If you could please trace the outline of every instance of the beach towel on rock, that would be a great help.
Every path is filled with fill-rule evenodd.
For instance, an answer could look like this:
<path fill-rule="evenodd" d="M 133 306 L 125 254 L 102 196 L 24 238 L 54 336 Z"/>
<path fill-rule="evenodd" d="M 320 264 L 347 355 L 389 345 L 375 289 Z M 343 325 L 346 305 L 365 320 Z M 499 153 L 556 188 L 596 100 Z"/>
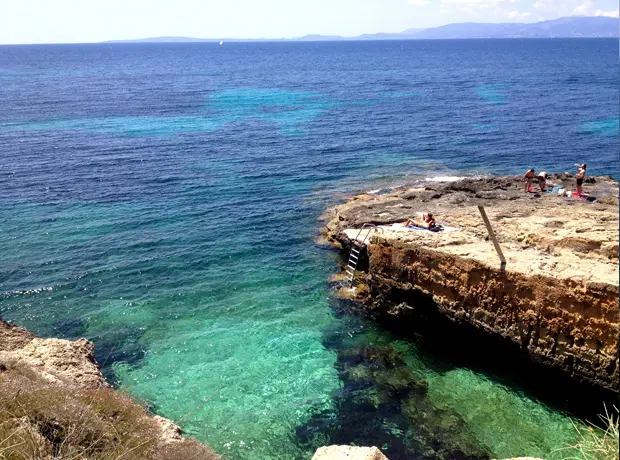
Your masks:
<path fill-rule="evenodd" d="M 406 228 L 413 230 L 423 231 L 438 232 L 442 231 L 444 229 L 441 227 L 431 227 L 431 228 L 412 226 L 407 226 Z"/>

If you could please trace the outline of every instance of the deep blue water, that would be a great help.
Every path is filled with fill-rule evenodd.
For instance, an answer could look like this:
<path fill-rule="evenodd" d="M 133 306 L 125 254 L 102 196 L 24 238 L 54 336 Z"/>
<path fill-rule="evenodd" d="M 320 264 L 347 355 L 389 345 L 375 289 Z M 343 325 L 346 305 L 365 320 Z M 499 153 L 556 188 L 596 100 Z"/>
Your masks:
<path fill-rule="evenodd" d="M 337 255 L 313 245 L 320 211 L 354 190 L 369 190 L 422 177 L 450 175 L 520 173 L 531 167 L 548 171 L 572 170 L 576 162 L 587 162 L 589 174 L 618 174 L 618 41 L 611 39 L 575 40 L 490 40 L 327 43 L 119 44 L 0 47 L 0 314 L 46 336 L 93 339 L 107 376 L 151 404 L 154 410 L 179 422 L 187 432 L 235 459 L 308 458 L 315 447 L 335 441 L 380 444 L 393 459 L 433 456 L 432 432 L 440 432 L 448 444 L 498 457 L 528 455 L 552 458 L 575 437 L 569 419 L 520 390 L 481 372 L 453 365 L 445 355 L 439 372 L 411 341 L 395 338 L 375 324 L 336 311 L 326 280 L 337 268 Z M 371 346 L 398 356 L 403 368 L 428 384 L 428 395 L 399 401 L 359 365 L 366 387 L 352 385 L 346 356 Z M 421 417 L 432 421 L 430 429 L 417 425 Z M 367 424 L 366 428 L 350 429 L 356 420 Z"/>

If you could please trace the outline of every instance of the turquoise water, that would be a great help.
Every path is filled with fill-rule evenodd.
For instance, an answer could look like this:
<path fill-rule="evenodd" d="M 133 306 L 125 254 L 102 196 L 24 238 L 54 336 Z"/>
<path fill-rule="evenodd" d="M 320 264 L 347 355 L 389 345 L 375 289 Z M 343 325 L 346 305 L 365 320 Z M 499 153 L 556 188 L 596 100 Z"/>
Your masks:
<path fill-rule="evenodd" d="M 385 433 L 383 437 L 375 435 L 376 444 L 388 449 L 404 438 L 405 444 L 417 446 L 416 452 L 441 451 L 454 453 L 457 447 L 466 458 L 475 458 L 490 453 L 497 458 L 507 458 L 525 454 L 546 459 L 562 459 L 568 456 L 564 447 L 575 443 L 575 429 L 567 416 L 552 410 L 522 393 L 478 372 L 451 366 L 406 341 L 389 335 L 375 327 L 357 322 L 350 327 L 354 335 L 340 334 L 338 345 L 340 358 L 338 368 L 348 391 L 344 391 L 336 399 L 337 410 L 329 409 L 311 427 L 322 427 L 326 418 L 335 420 L 330 428 L 345 439 L 352 435 L 359 442 L 368 432 Z M 360 407 L 366 407 L 365 428 L 352 421 L 360 417 Z M 387 416 L 393 409 L 394 400 L 399 400 L 401 416 Z M 403 393 L 395 392 L 399 384 L 415 390 Z M 368 356 L 371 352 L 382 358 L 369 363 Z M 417 390 L 420 382 L 428 387 L 427 393 Z M 361 363 L 352 358 L 360 354 L 367 358 Z M 368 405 L 378 412 L 368 418 Z"/>
<path fill-rule="evenodd" d="M 619 118 L 610 118 L 607 119 L 592 121 L 584 123 L 580 126 L 580 131 L 583 132 L 594 135 L 606 137 L 617 137 L 619 133 Z"/>
<path fill-rule="evenodd" d="M 488 104 L 504 104 L 508 102 L 510 87 L 509 85 L 493 84 L 480 85 L 477 90 L 478 94 L 482 101 Z"/>
<path fill-rule="evenodd" d="M 456 363 L 448 352 L 421 352 L 417 341 L 394 337 L 374 322 L 357 317 L 333 300 L 327 278 L 338 269 L 339 255 L 314 245 L 320 212 L 356 191 L 378 189 L 422 177 L 521 172 L 532 164 L 549 171 L 570 169 L 577 162 L 587 162 L 593 174 L 617 174 L 618 138 L 607 134 L 617 126 L 617 42 L 612 40 L 302 44 L 158 45 L 3 47 L 0 56 L 1 89 L 0 146 L 0 314 L 45 336 L 93 339 L 106 376 L 182 426 L 186 432 L 234 459 L 309 459 L 315 447 L 334 442 L 380 445 L 392 460 L 407 458 L 443 458 L 460 450 L 482 458 L 530 455 L 561 459 L 556 450 L 575 438 L 569 417 L 508 380 L 475 367 L 476 359 Z"/>

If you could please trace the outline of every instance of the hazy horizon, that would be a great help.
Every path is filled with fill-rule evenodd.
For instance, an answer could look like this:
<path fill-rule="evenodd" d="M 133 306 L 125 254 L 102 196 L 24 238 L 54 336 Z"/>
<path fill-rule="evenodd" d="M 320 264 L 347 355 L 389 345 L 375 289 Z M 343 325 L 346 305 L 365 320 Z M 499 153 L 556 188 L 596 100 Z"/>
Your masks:
<path fill-rule="evenodd" d="M 93 0 L 87 3 L 74 0 L 9 0 L 0 4 L 0 44 L 96 43 L 111 40 L 130 40 L 158 37 L 173 37 L 255 39 L 290 39 L 311 35 L 335 35 L 347 37 L 378 33 L 398 33 L 411 28 L 420 29 L 465 22 L 496 23 L 523 22 L 530 23 L 570 16 L 605 16 L 618 17 L 618 4 L 616 0 L 357 0 L 317 0 L 312 3 L 295 3 L 284 0 L 265 0 L 259 4 L 248 0 L 229 0 L 225 2 L 191 0 L 161 1 L 156 4 L 147 0 Z"/>

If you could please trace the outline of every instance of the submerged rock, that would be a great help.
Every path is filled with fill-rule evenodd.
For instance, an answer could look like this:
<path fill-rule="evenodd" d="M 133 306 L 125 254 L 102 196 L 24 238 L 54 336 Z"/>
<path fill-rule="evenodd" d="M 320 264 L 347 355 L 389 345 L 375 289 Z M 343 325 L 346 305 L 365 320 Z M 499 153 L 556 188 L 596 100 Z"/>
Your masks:
<path fill-rule="evenodd" d="M 411 458 L 423 458 L 430 460 L 465 458 L 488 459 L 485 449 L 479 446 L 476 438 L 463 427 L 467 426 L 461 417 L 453 411 L 434 408 L 427 395 L 428 383 L 407 364 L 403 352 L 389 345 L 357 346 L 337 341 L 336 348 L 338 354 L 337 367 L 344 387 L 333 395 L 334 406 L 328 409 L 313 411 L 313 416 L 301 427 L 297 428 L 297 437 L 304 446 L 316 439 L 322 439 L 335 444 L 373 444 L 381 447 L 382 451 L 393 460 L 405 460 Z"/>
<path fill-rule="evenodd" d="M 313 460 L 388 460 L 377 447 L 338 446 L 333 445 L 319 448 L 311 459 Z"/>

